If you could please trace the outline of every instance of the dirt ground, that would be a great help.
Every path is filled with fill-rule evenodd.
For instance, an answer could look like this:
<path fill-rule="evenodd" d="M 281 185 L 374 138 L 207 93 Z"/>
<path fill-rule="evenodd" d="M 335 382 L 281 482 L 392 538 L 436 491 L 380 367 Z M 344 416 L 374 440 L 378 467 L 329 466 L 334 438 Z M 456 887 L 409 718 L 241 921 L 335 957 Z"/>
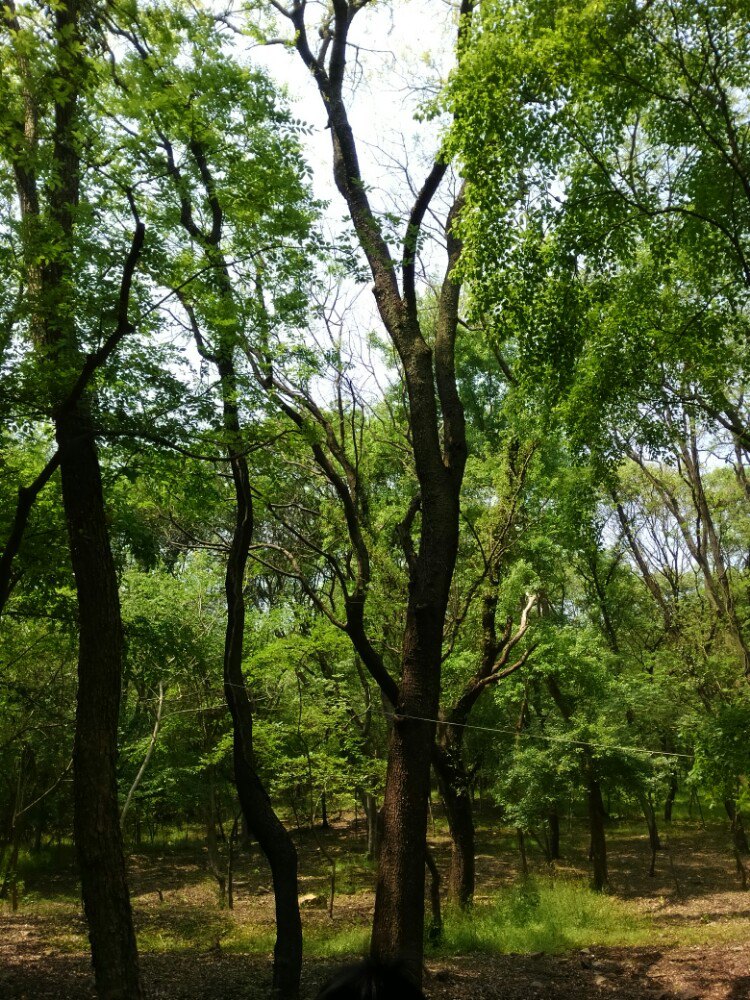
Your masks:
<path fill-rule="evenodd" d="M 673 828 L 653 879 L 647 876 L 648 854 L 644 836 L 611 831 L 610 860 L 613 892 L 652 919 L 654 944 L 632 947 L 593 947 L 565 954 L 474 954 L 456 957 L 427 958 L 424 991 L 433 1000 L 472 998 L 479 1000 L 590 1000 L 608 998 L 627 1000 L 750 1000 L 750 893 L 741 891 L 723 835 L 686 825 Z M 0 912 L 0 998 L 72 1000 L 95 997 L 80 913 L 70 900 L 75 887 L 73 874 L 64 872 L 32 890 L 17 913 Z M 237 954 L 222 947 L 220 933 L 214 943 L 192 948 L 142 949 L 142 972 L 150 1000 L 266 998 L 271 966 L 268 956 Z M 179 919 L 209 922 L 218 909 L 200 859 L 193 848 L 191 853 L 145 852 L 131 858 L 131 884 L 139 933 L 153 935 Z M 323 837 L 301 833 L 298 839 L 303 873 L 301 891 L 313 895 L 325 892 L 327 876 L 320 849 L 351 857 L 352 832 L 342 826 Z M 477 878 L 479 901 L 517 877 L 516 859 L 498 832 L 487 829 L 479 840 Z M 238 878 L 236 907 L 230 919 L 267 930 L 272 927 L 272 902 L 263 870 L 249 864 Z M 351 865 L 346 870 L 347 892 L 337 896 L 333 920 L 343 927 L 366 924 L 372 908 L 371 872 Z M 341 961 L 307 959 L 303 975 L 302 996 L 310 999 Z M 586 858 L 574 850 L 561 867 L 564 875 L 586 872 Z M 305 922 L 313 926 L 330 920 L 323 907 L 305 911 Z M 448 863 L 445 838 L 434 836 L 439 864 Z M 54 904 L 55 894 L 68 903 Z"/>

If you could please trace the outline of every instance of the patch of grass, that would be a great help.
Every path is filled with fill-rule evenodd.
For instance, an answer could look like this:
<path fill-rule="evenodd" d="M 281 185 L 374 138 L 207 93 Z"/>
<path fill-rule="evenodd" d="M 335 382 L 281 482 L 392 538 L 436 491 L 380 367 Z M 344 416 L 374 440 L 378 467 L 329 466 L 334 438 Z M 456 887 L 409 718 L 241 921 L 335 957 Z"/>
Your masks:
<path fill-rule="evenodd" d="M 150 912 L 146 921 L 142 917 L 137 922 L 138 947 L 145 952 L 153 952 L 157 953 L 187 951 L 205 952 L 219 944 L 223 946 L 225 941 L 233 933 L 233 922 L 227 911 L 215 909 L 188 907 L 172 907 L 163 911 Z"/>
<path fill-rule="evenodd" d="M 367 949 L 369 941 L 369 927 L 364 925 L 348 925 L 343 927 L 335 923 L 307 926 L 303 928 L 305 957 L 312 959 L 363 955 Z M 221 941 L 221 947 L 225 952 L 245 954 L 271 954 L 275 939 L 275 933 L 272 927 L 243 924 L 234 927 L 229 936 Z"/>
<path fill-rule="evenodd" d="M 370 936 L 370 927 L 363 925 L 350 925 L 343 928 L 332 925 L 316 928 L 313 934 L 308 933 L 305 940 L 306 954 L 311 958 L 336 958 L 348 956 L 360 956 L 365 954 L 368 949 Z"/>
<path fill-rule="evenodd" d="M 59 877 L 61 873 L 65 874 L 72 873 L 75 868 L 75 853 L 72 843 L 63 841 L 59 845 L 55 844 L 43 847 L 38 850 L 34 850 L 24 847 L 19 851 L 17 870 L 20 877 L 25 879 L 34 878 L 38 879 Z"/>
<path fill-rule="evenodd" d="M 491 903 L 478 905 L 468 912 L 451 910 L 446 914 L 444 938 L 437 950 L 451 954 L 464 954 L 472 952 L 499 953 L 558 952 L 595 945 L 637 945 L 646 943 L 652 938 L 652 924 L 649 918 L 615 897 L 595 892 L 580 882 L 537 878 L 516 885 L 500 893 Z"/>
<path fill-rule="evenodd" d="M 710 946 L 729 945 L 740 942 L 745 944 L 750 938 L 750 919 L 743 915 L 734 915 L 728 914 L 718 919 L 677 927 L 667 927 L 659 929 L 655 937 L 662 945 L 671 947 Z"/>

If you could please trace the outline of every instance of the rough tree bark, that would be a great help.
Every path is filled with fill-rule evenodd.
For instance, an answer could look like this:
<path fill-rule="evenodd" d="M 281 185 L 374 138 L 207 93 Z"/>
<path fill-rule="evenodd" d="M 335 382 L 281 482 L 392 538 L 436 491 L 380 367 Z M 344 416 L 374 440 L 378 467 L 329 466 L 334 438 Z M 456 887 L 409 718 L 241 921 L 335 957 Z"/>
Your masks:
<path fill-rule="evenodd" d="M 39 138 L 36 100 L 30 85 L 24 92 L 23 155 L 17 157 L 14 168 L 24 226 L 30 249 L 26 267 L 26 291 L 30 305 L 31 331 L 43 376 L 58 449 L 63 501 L 78 601 L 79 634 L 77 706 L 73 756 L 74 778 L 74 833 L 98 995 L 107 1000 L 131 1000 L 142 995 L 119 819 L 116 773 L 123 640 L 116 569 L 112 557 L 90 401 L 83 391 L 97 358 L 84 359 L 80 353 L 71 294 L 77 278 L 72 269 L 75 218 L 80 192 L 80 162 L 77 133 L 86 73 L 86 41 L 81 30 L 82 10 L 76 0 L 63 0 L 54 10 L 55 63 L 50 72 L 56 84 L 49 155 L 56 181 L 46 186 L 47 205 L 43 212 L 35 169 Z M 123 274 L 113 347 L 129 328 L 127 319 L 130 285 L 145 235 L 139 222 Z M 37 240 L 44 240 L 49 222 L 54 248 L 41 264 Z M 30 80 L 26 56 L 18 51 L 20 78 Z M 12 4 L 6 4 L 6 16 L 17 31 L 19 26 Z"/>
<path fill-rule="evenodd" d="M 428 344 L 420 327 L 415 280 L 415 259 L 423 218 L 448 166 L 439 156 L 414 204 L 404 239 L 400 289 L 397 267 L 371 206 L 360 168 L 356 143 L 343 96 L 348 37 L 352 19 L 369 0 L 333 0 L 331 14 L 318 31 L 321 41 L 317 55 L 310 48 L 305 1 L 297 0 L 288 8 L 273 0 L 273 6 L 293 23 L 295 46 L 319 90 L 328 118 L 333 148 L 333 176 L 346 205 L 374 281 L 374 293 L 380 317 L 399 356 L 407 387 L 412 446 L 420 493 L 421 525 L 418 542 L 409 559 L 409 588 L 402 648 L 400 685 L 383 677 L 376 662 L 363 655 L 363 660 L 395 704 L 390 737 L 371 949 L 375 958 L 403 960 L 416 982 L 422 978 L 427 809 L 434 724 L 438 712 L 443 634 L 448 597 L 458 546 L 459 498 L 467 452 L 463 409 L 457 392 L 454 354 L 460 289 L 452 276 L 461 249 L 452 229 L 460 198 L 447 218 L 448 269 L 442 285 L 433 346 Z M 462 21 L 471 11 L 471 0 L 462 0 Z"/>

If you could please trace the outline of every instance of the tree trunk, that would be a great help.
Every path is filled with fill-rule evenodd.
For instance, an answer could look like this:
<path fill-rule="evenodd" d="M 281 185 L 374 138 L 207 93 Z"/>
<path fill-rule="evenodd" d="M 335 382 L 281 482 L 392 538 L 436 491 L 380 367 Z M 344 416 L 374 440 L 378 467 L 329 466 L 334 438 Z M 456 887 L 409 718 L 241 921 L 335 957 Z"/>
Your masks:
<path fill-rule="evenodd" d="M 524 879 L 528 879 L 529 873 L 524 831 L 520 827 L 516 829 L 517 842 L 519 850 L 519 854 L 521 865 L 521 872 Z"/>
<path fill-rule="evenodd" d="M 441 877 L 432 850 L 427 846 L 426 853 L 426 859 L 427 867 L 430 873 L 430 897 L 431 919 L 428 932 L 428 936 L 431 943 L 436 944 L 442 940 L 443 932 L 440 891 L 441 883 Z"/>
<path fill-rule="evenodd" d="M 220 908 L 224 908 L 227 903 L 227 879 L 222 867 L 221 858 L 219 852 L 216 831 L 217 818 L 216 809 L 216 800 L 213 780 L 209 777 L 207 783 L 205 810 L 205 821 L 208 868 L 217 883 L 218 899 Z"/>
<path fill-rule="evenodd" d="M 302 929 L 299 908 L 296 849 L 290 835 L 277 816 L 256 769 L 253 745 L 253 713 L 242 670 L 245 616 L 244 576 L 253 530 L 253 511 L 248 466 L 241 450 L 236 381 L 230 359 L 225 354 L 218 365 L 222 386 L 225 428 L 231 437 L 228 446 L 236 497 L 235 526 L 227 562 L 225 581 L 227 620 L 224 654 L 224 689 L 233 724 L 233 751 L 235 782 L 241 807 L 249 832 L 257 841 L 270 866 L 275 898 L 276 935 L 274 958 L 272 995 L 289 1000 L 298 996 L 302 962 Z"/>
<path fill-rule="evenodd" d="M 298 995 L 302 961 L 302 929 L 299 908 L 297 872 L 297 852 L 289 834 L 277 816 L 255 770 L 248 766 L 241 739 L 236 733 L 244 713 L 236 704 L 231 708 L 235 725 L 234 753 L 235 779 L 240 801 L 252 835 L 257 841 L 270 866 L 275 897 L 276 941 L 274 949 L 273 995 L 282 998 L 293 998 Z"/>
<path fill-rule="evenodd" d="M 664 819 L 666 823 L 672 823 L 672 812 L 678 789 L 678 784 L 676 776 L 673 773 L 670 778 L 670 782 L 664 806 Z"/>
<path fill-rule="evenodd" d="M 650 846 L 653 851 L 657 852 L 661 850 L 661 844 L 657 824 L 656 816 L 653 804 L 649 797 L 644 797 L 642 804 L 648 828 Z"/>
<path fill-rule="evenodd" d="M 8 856 L 6 863 L 5 854 L 0 860 L 2 863 L 1 867 L 3 880 L 0 889 L 0 900 L 4 900 L 10 897 L 14 887 L 17 883 L 17 866 L 20 848 L 21 834 L 20 828 L 16 828 L 13 833 Z"/>
<path fill-rule="evenodd" d="M 77 587 L 79 620 L 78 689 L 73 759 L 74 777 L 74 833 L 98 994 L 104 1000 L 121 1000 L 143 997 L 127 882 L 119 814 L 116 773 L 118 721 L 121 689 L 122 633 L 117 577 L 110 547 L 99 464 L 89 415 L 83 402 L 56 419 L 56 436 L 61 455 L 62 495 L 70 543 L 71 560 Z"/>
<path fill-rule="evenodd" d="M 421 328 L 415 278 L 415 261 L 423 219 L 449 165 L 438 158 L 412 207 L 401 252 L 402 289 L 398 280 L 399 263 L 393 257 L 379 220 L 369 203 L 368 186 L 361 172 L 356 141 L 343 95 L 349 30 L 354 16 L 365 4 L 334 2 L 333 18 L 326 21 L 322 63 L 310 51 L 305 23 L 307 4 L 297 2 L 287 13 L 295 30 L 295 45 L 320 92 L 326 111 L 332 143 L 334 181 L 344 200 L 371 272 L 378 311 L 400 360 L 407 389 L 410 437 L 419 489 L 418 501 L 402 526 L 401 541 L 409 568 L 409 588 L 402 645 L 401 682 L 399 688 L 369 648 L 363 651 L 363 661 L 394 706 L 394 722 L 390 735 L 371 949 L 375 960 L 401 960 L 416 983 L 421 983 L 424 933 L 424 895 L 427 812 L 434 727 L 438 709 L 445 617 L 458 546 L 461 484 L 467 455 L 464 411 L 458 393 L 455 363 L 460 287 L 454 278 L 462 246 L 452 227 L 463 200 L 461 192 L 446 217 L 447 268 L 440 289 L 434 333 L 426 339 Z M 356 506 L 343 481 L 333 477 L 346 508 L 350 536 L 362 560 L 361 535 Z M 460 0 L 461 31 L 471 15 L 471 0 Z M 411 529 L 417 510 L 422 511 L 417 552 L 414 545 Z M 355 599 L 363 607 L 367 589 L 365 585 Z M 362 581 L 369 577 L 369 569 L 363 567 Z"/>
<path fill-rule="evenodd" d="M 226 454 L 231 467 L 235 498 L 233 534 L 226 563 L 225 586 L 227 617 L 223 661 L 224 695 L 232 718 L 234 779 L 246 829 L 255 839 L 270 866 L 275 898 L 276 936 L 274 951 L 272 996 L 292 1000 L 298 996 L 302 962 L 302 929 L 299 908 L 296 849 L 289 833 L 279 819 L 257 772 L 253 742 L 253 710 L 242 669 L 245 617 L 244 577 L 253 534 L 253 501 L 239 410 L 240 395 L 233 353 L 242 340 L 241 328 L 220 330 L 214 354 L 210 351 L 193 317 L 193 332 L 197 348 L 202 357 L 216 366 L 219 375 Z M 229 309 L 233 309 L 234 297 L 228 266 L 219 247 L 224 214 L 209 176 L 208 158 L 198 138 L 189 143 L 199 171 L 204 180 L 218 239 L 204 241 L 206 256 L 215 271 L 221 293 Z M 196 226 L 191 205 L 181 192 L 183 215 L 191 220 L 187 231 Z"/>
<path fill-rule="evenodd" d="M 558 810 L 556 804 L 553 809 L 549 812 L 547 819 L 549 851 L 549 857 L 551 861 L 560 860 L 560 823 Z"/>
<path fill-rule="evenodd" d="M 361 789 L 357 789 L 357 796 L 362 806 L 365 817 L 366 827 L 367 859 L 371 860 L 377 857 L 379 842 L 379 830 L 377 801 L 374 795 Z"/>
<path fill-rule="evenodd" d="M 465 909 L 472 904 L 475 887 L 475 831 L 469 777 L 461 757 L 461 746 L 455 747 L 456 739 L 450 735 L 456 727 L 445 727 L 449 735 L 439 737 L 440 745 L 436 745 L 433 760 L 433 764 L 445 810 L 451 837 L 451 860 L 448 883 L 448 897 L 451 903 Z"/>
<path fill-rule="evenodd" d="M 387 774 L 382 815 L 383 819 L 371 944 L 372 957 L 382 960 L 401 959 L 415 982 L 421 983 L 423 952 L 427 815 L 434 723 L 422 720 L 435 719 L 438 708 L 440 664 L 444 610 L 420 606 L 410 598 L 404 642 L 403 678 L 390 736 Z"/>
<path fill-rule="evenodd" d="M 593 865 L 593 887 L 598 891 L 606 890 L 609 886 L 606 840 L 604 821 L 606 815 L 602 799 L 600 785 L 594 777 L 590 775 L 588 783 L 587 796 L 589 821 L 591 841 L 591 858 Z"/>
<path fill-rule="evenodd" d="M 93 431 L 89 400 L 81 392 L 70 392 L 84 369 L 76 325 L 76 305 L 73 294 L 78 276 L 73 272 L 75 215 L 80 195 L 79 117 L 81 96 L 89 69 L 81 8 L 77 0 L 64 0 L 55 7 L 55 48 L 49 78 L 54 124 L 47 138 L 51 181 L 43 188 L 49 209 L 43 209 L 35 166 L 39 159 L 35 146 L 39 139 L 34 97 L 27 91 L 24 135 L 30 146 L 15 162 L 16 185 L 26 230 L 33 235 L 25 247 L 25 292 L 30 314 L 30 331 L 46 386 L 45 395 L 58 446 L 63 502 L 78 600 L 78 683 L 73 759 L 74 834 L 98 995 L 104 1000 L 133 1000 L 142 996 L 119 818 L 116 772 L 123 639 L 116 571 L 111 552 L 98 456 Z M 111 350 L 128 328 L 127 311 L 130 283 L 139 252 L 137 239 L 124 271 L 118 310 L 118 336 L 111 338 Z M 34 87 L 22 56 L 18 67 L 24 88 Z"/>
<path fill-rule="evenodd" d="M 661 850 L 661 844 L 658 832 L 655 810 L 650 796 L 642 793 L 639 797 L 640 804 L 646 821 L 649 837 L 649 843 L 651 854 L 649 873 L 649 877 L 654 877 L 655 873 L 656 854 Z"/>
<path fill-rule="evenodd" d="M 744 827 L 741 814 L 736 805 L 735 801 L 731 799 L 726 799 L 724 803 L 727 814 L 731 822 L 731 826 L 733 841 L 736 850 L 743 855 L 750 853 L 747 836 Z"/>

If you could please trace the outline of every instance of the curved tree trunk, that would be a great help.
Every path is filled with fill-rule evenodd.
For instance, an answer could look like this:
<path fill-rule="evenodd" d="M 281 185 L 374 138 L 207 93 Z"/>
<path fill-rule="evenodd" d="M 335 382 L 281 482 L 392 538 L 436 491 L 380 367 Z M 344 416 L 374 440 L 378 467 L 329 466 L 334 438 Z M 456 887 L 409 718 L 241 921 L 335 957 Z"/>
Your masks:
<path fill-rule="evenodd" d="M 245 616 L 244 577 L 253 531 L 253 510 L 248 467 L 241 448 L 236 380 L 230 354 L 219 357 L 218 365 L 222 388 L 225 427 L 230 438 L 228 446 L 236 498 L 234 533 L 228 557 L 225 581 L 227 617 L 224 657 L 224 689 L 233 724 L 233 753 L 236 788 L 248 830 L 257 841 L 270 866 L 275 897 L 276 939 L 274 948 L 273 995 L 287 999 L 298 997 L 302 962 L 302 929 L 299 908 L 296 849 L 289 833 L 278 818 L 257 772 L 253 747 L 253 713 L 242 670 Z"/>

